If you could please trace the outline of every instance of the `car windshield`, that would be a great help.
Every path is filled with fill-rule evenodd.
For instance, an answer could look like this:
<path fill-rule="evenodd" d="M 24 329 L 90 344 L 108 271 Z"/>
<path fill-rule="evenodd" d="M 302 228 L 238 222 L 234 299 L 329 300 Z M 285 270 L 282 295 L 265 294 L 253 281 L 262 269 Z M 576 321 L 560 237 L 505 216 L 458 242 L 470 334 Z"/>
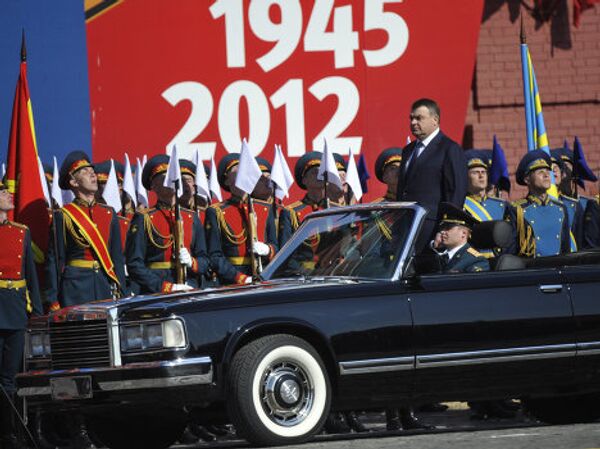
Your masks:
<path fill-rule="evenodd" d="M 409 208 L 398 209 L 358 210 L 340 210 L 339 213 L 308 218 L 274 260 L 266 267 L 262 277 L 267 280 L 295 277 L 331 276 L 387 279 L 393 276 L 401 252 L 413 223 L 414 210 Z"/>

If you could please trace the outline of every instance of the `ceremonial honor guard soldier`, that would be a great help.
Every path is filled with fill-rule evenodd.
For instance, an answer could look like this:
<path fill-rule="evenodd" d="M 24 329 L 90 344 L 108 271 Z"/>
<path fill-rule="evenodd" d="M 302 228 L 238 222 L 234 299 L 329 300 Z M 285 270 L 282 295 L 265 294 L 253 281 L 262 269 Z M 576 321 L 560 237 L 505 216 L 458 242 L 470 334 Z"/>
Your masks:
<path fill-rule="evenodd" d="M 570 234 L 567 211 L 563 204 L 549 196 L 547 191 L 551 186 L 551 157 L 542 150 L 531 150 L 520 161 L 516 174 L 516 180 L 519 185 L 526 185 L 529 191 L 527 197 L 513 203 L 514 211 L 511 215 L 510 220 L 515 230 L 517 250 L 518 255 L 528 257 L 536 257 L 556 255 L 570 252 Z"/>
<path fill-rule="evenodd" d="M 202 226 L 205 222 L 205 213 L 210 204 L 210 199 L 196 193 L 196 164 L 186 159 L 180 159 L 180 164 L 182 177 L 183 193 L 180 199 L 180 203 L 184 207 L 195 211 L 200 219 Z M 202 166 L 207 178 L 209 174 L 209 170 L 207 166 L 203 164 Z"/>
<path fill-rule="evenodd" d="M 30 232 L 27 226 L 7 220 L 7 213 L 14 208 L 13 198 L 6 185 L 0 180 L 0 241 L 2 241 L 2 250 L 0 254 L 0 384 L 3 391 L 0 391 L 0 447 L 7 449 L 17 449 L 22 447 L 17 438 L 15 414 L 13 407 L 16 389 L 15 376 L 21 370 L 24 350 L 25 332 L 29 315 L 42 315 L 40 295 L 32 249 Z"/>
<path fill-rule="evenodd" d="M 572 252 L 576 252 L 580 243 L 583 238 L 583 221 L 584 209 L 579 200 L 568 195 L 563 192 L 563 187 L 571 182 L 564 182 L 568 171 L 566 164 L 563 158 L 563 148 L 551 150 L 552 171 L 554 175 L 556 184 L 558 191 L 558 199 L 566 208 L 568 216 L 570 233 L 570 246 Z"/>
<path fill-rule="evenodd" d="M 294 171 L 294 177 L 297 184 L 300 188 L 307 192 L 302 199 L 293 203 L 288 206 L 292 212 L 291 217 L 293 231 L 297 229 L 307 215 L 315 211 L 324 209 L 324 182 L 317 177 L 323 154 L 319 151 L 307 152 L 297 161 Z"/>
<path fill-rule="evenodd" d="M 140 286 L 140 293 L 152 293 L 188 290 L 202 287 L 202 278 L 209 273 L 209 261 L 207 255 L 204 230 L 197 215 L 192 210 L 180 208 L 181 223 L 177 223 L 176 194 L 174 188 L 163 186 L 170 159 L 168 155 L 161 154 L 151 158 L 144 167 L 142 175 L 142 183 L 146 189 L 154 191 L 157 197 L 156 206 L 143 213 L 136 213 L 132 221 L 127 242 L 126 257 L 129 277 Z M 185 279 L 182 279 L 182 270 L 186 271 Z M 179 228 L 183 235 L 179 236 Z"/>
<path fill-rule="evenodd" d="M 508 220 L 512 210 L 510 203 L 502 199 L 488 195 L 490 162 L 485 151 L 477 150 L 468 150 L 464 152 L 467 163 L 467 177 L 468 181 L 467 194 L 464 205 L 464 210 L 473 217 L 476 221 L 481 222 L 496 220 Z M 487 258 L 494 257 L 494 253 L 493 249 L 480 249 L 478 250 Z M 514 252 L 515 248 L 510 248 L 507 252 Z"/>
<path fill-rule="evenodd" d="M 372 202 L 396 201 L 397 186 L 400 167 L 402 156 L 402 148 L 392 147 L 384 150 L 378 157 L 375 163 L 375 171 L 377 179 L 382 183 L 386 184 L 387 188 L 386 194 L 382 197 L 376 199 Z"/>
<path fill-rule="evenodd" d="M 252 241 L 250 229 L 251 219 L 246 194 L 235 186 L 240 158 L 240 153 L 230 153 L 219 162 L 218 169 L 218 179 L 221 186 L 224 190 L 231 193 L 230 197 L 223 202 L 211 205 L 206 211 L 206 227 L 207 241 L 211 264 L 218 276 L 221 284 L 243 284 L 252 282 L 253 264 L 253 254 L 267 262 L 275 255 L 279 248 L 277 230 L 277 225 L 271 204 L 258 200 L 254 201 L 254 212 L 256 216 L 256 234 L 257 241 Z M 270 165 L 263 159 L 259 166 L 263 174 L 270 171 Z"/>
<path fill-rule="evenodd" d="M 87 155 L 81 151 L 75 151 L 68 154 L 61 165 L 59 183 L 62 189 L 69 189 L 73 191 L 75 199 L 54 213 L 53 228 L 56 237 L 51 235 L 50 241 L 56 243 L 50 245 L 46 268 L 47 297 L 54 305 L 57 301 L 62 307 L 89 302 L 94 300 L 120 297 L 125 286 L 124 263 L 121 245 L 121 237 L 117 215 L 111 207 L 97 203 L 95 197 L 98 187 L 95 171 Z"/>

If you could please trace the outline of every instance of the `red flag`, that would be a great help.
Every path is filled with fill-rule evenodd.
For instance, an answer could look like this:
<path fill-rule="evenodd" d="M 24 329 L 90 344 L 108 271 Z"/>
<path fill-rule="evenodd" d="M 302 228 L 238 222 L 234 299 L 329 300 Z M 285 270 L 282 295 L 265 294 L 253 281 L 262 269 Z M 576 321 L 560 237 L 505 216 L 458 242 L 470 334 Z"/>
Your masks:
<path fill-rule="evenodd" d="M 35 262 L 39 264 L 44 262 L 48 241 L 49 225 L 48 227 L 49 216 L 41 181 L 38 163 L 38 157 L 33 117 L 26 73 L 26 61 L 25 42 L 23 37 L 21 53 L 20 74 L 17 82 L 12 114 L 11 127 L 8 149 L 6 178 L 9 189 L 14 196 L 15 209 L 9 214 L 9 219 L 25 224 L 30 228 Z"/>

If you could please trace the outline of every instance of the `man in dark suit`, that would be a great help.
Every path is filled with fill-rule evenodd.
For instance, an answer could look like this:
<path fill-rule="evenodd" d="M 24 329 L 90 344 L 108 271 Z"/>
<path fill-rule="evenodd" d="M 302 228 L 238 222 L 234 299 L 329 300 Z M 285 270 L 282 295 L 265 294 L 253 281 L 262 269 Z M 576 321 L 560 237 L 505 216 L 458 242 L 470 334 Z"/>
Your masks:
<path fill-rule="evenodd" d="M 428 99 L 421 99 L 412 104 L 410 117 L 412 134 L 417 138 L 403 149 L 398 183 L 397 196 L 397 201 L 415 201 L 428 209 L 429 213 L 417 242 L 415 250 L 419 253 L 434 236 L 439 202 L 448 202 L 461 207 L 465 200 L 467 189 L 467 167 L 462 148 L 456 143 L 442 133 L 440 129 L 440 109 L 435 101 Z"/>

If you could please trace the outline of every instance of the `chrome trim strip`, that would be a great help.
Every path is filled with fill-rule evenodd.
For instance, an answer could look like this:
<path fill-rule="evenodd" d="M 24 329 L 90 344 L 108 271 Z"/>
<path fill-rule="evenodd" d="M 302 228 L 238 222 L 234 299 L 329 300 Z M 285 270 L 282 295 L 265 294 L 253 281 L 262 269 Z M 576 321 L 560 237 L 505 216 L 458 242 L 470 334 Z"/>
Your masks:
<path fill-rule="evenodd" d="M 107 322 L 109 334 L 109 346 L 110 350 L 111 366 L 116 367 L 120 367 L 122 363 L 120 345 L 120 335 L 119 328 L 118 311 L 116 307 L 113 307 L 108 310 Z"/>
<path fill-rule="evenodd" d="M 577 343 L 577 356 L 581 356 L 598 355 L 600 354 L 600 341 L 593 342 L 589 342 Z"/>
<path fill-rule="evenodd" d="M 392 277 L 392 281 L 398 281 L 404 273 L 405 266 L 411 255 L 419 231 L 428 214 L 427 210 L 420 206 L 412 208 L 415 212 L 415 213 L 410 231 L 404 242 L 404 246 L 400 255 L 398 264 Z"/>
<path fill-rule="evenodd" d="M 575 357 L 577 346 L 574 344 L 561 344 L 559 345 L 549 345 L 488 350 L 467 352 L 449 353 L 426 355 L 417 355 L 416 368 L 420 369 L 432 367 L 457 366 L 517 361 L 521 360 L 542 359 L 569 357 Z"/>
<path fill-rule="evenodd" d="M 561 292 L 563 288 L 563 284 L 549 284 L 545 285 L 540 285 L 539 289 L 544 293 L 556 293 Z"/>
<path fill-rule="evenodd" d="M 201 357 L 168 361 L 144 362 L 127 364 L 119 367 L 85 368 L 77 369 L 36 371 L 32 373 L 19 373 L 18 378 L 33 378 L 66 375 L 91 375 L 112 372 L 126 372 L 130 370 L 139 369 L 173 368 L 197 365 L 210 365 L 208 373 L 190 375 L 153 378 L 146 378 L 131 380 L 109 381 L 97 383 L 101 389 L 107 391 L 139 389 L 144 388 L 161 388 L 175 386 L 197 385 L 213 383 L 213 368 L 210 356 Z M 27 387 L 18 389 L 18 396 L 50 395 L 50 386 L 41 386 L 39 387 Z"/>
<path fill-rule="evenodd" d="M 407 357 L 386 358 L 339 362 L 340 375 L 346 375 L 370 373 L 411 370 L 415 367 L 415 356 L 409 356 Z"/>

